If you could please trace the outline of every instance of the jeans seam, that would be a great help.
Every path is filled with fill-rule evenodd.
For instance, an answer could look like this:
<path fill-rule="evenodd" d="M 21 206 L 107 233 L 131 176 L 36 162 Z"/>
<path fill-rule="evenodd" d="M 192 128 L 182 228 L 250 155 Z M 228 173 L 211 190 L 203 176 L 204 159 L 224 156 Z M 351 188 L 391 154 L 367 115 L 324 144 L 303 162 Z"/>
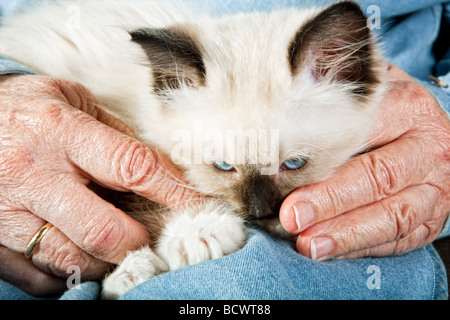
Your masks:
<path fill-rule="evenodd" d="M 425 247 L 425 251 L 429 260 L 429 261 L 431 264 L 433 272 L 433 288 L 431 298 L 433 300 L 435 300 L 436 290 L 436 270 L 434 264 L 434 262 L 429 252 Z"/>

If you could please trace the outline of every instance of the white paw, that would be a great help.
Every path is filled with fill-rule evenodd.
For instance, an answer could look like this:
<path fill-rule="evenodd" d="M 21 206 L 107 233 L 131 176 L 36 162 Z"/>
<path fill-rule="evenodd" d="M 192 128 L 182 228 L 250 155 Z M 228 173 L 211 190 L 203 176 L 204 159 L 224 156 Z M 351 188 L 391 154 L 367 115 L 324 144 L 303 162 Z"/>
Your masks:
<path fill-rule="evenodd" d="M 161 273 L 168 271 L 167 265 L 148 247 L 144 247 L 136 251 L 130 252 L 120 265 L 110 274 L 103 280 L 102 299 L 109 300 L 117 299 L 118 298 L 134 287 L 148 280 Z"/>
<path fill-rule="evenodd" d="M 161 258 L 165 260 L 171 270 L 175 270 L 187 266 L 222 257 L 235 252 L 242 248 L 246 240 L 247 235 L 245 225 L 243 220 L 229 211 L 228 207 L 221 206 L 213 203 L 199 212 L 194 214 L 186 213 L 175 214 L 173 219 L 169 221 L 164 230 L 158 243 L 156 251 Z"/>

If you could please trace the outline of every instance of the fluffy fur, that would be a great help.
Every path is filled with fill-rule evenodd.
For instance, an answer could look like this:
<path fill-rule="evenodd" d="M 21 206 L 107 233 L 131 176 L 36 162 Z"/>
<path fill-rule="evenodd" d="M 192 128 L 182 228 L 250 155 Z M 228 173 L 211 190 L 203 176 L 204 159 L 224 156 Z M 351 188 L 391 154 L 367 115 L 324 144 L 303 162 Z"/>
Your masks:
<path fill-rule="evenodd" d="M 354 3 L 347 1 L 324 8 L 313 8 L 308 10 L 288 9 L 267 13 L 254 13 L 214 18 L 199 12 L 194 13 L 180 4 L 158 1 L 81 1 L 73 2 L 61 1 L 56 4 L 41 6 L 4 22 L 0 37 L 0 54 L 11 57 L 46 75 L 82 83 L 107 107 L 108 111 L 128 124 L 142 141 L 171 157 L 184 171 L 191 183 L 202 192 L 219 199 L 174 215 L 169 210 L 132 195 L 109 195 L 112 201 L 120 202 L 126 211 L 147 225 L 157 238 L 155 243 L 129 255 L 104 284 L 104 298 L 115 298 L 135 285 L 163 272 L 229 254 L 241 248 L 245 241 L 244 218 L 266 216 L 276 211 L 284 197 L 297 187 L 326 179 L 352 156 L 363 151 L 376 114 L 376 107 L 381 97 L 386 66 L 368 29 L 362 12 Z M 288 160 L 306 158 L 307 164 L 299 170 L 287 170 L 283 165 Z M 229 172 L 221 171 L 214 167 L 214 162 L 225 162 L 235 167 Z"/>

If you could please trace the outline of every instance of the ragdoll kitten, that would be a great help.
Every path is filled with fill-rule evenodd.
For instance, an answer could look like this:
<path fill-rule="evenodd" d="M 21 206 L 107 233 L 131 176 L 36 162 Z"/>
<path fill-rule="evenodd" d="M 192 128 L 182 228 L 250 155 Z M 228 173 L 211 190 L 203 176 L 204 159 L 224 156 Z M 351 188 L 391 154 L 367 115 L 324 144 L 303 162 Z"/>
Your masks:
<path fill-rule="evenodd" d="M 364 14 L 355 3 L 347 1 L 320 8 L 304 10 L 286 9 L 268 13 L 256 13 L 214 18 L 170 2 L 152 1 L 79 1 L 58 3 L 39 7 L 5 21 L 0 37 L 0 54 L 14 58 L 42 74 L 82 83 L 107 107 L 109 112 L 121 119 L 134 130 L 139 139 L 168 156 L 182 169 L 192 185 L 202 192 L 211 195 L 211 199 L 200 205 L 191 205 L 176 213 L 136 196 L 124 194 L 117 199 L 111 199 L 131 215 L 148 226 L 155 242 L 130 254 L 104 282 L 103 296 L 108 299 L 118 297 L 136 285 L 164 272 L 230 254 L 240 249 L 246 241 L 245 219 L 250 218 L 263 218 L 277 211 L 283 199 L 297 187 L 326 179 L 352 156 L 363 151 L 383 89 L 383 79 L 386 68 L 368 28 Z"/>

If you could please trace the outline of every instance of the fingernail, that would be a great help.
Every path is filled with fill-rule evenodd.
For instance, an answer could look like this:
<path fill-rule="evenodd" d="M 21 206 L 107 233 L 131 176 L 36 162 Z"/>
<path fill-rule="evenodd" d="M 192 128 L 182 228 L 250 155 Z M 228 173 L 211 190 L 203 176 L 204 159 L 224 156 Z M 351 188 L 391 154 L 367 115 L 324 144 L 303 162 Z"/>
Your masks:
<path fill-rule="evenodd" d="M 320 237 L 311 240 L 311 259 L 315 261 L 324 261 L 332 253 L 334 249 L 334 245 L 332 240 L 326 237 Z"/>
<path fill-rule="evenodd" d="M 298 203 L 293 206 L 294 213 L 297 226 L 297 231 L 295 232 L 299 232 L 303 231 L 312 224 L 315 215 L 312 207 L 310 204 L 301 202 L 303 203 Z"/>

